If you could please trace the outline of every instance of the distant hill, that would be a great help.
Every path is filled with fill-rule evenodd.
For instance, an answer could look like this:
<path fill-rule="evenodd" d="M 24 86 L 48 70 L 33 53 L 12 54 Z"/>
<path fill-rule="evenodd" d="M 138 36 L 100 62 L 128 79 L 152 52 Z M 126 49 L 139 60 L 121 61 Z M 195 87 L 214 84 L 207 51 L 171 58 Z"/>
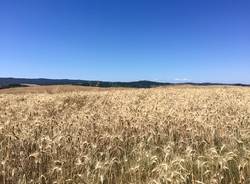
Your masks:
<path fill-rule="evenodd" d="M 167 83 L 150 81 L 142 80 L 144 81 L 124 82 L 118 82 L 98 81 L 79 80 L 61 79 L 51 79 L 39 78 L 35 79 L 19 78 L 0 78 L 0 88 L 22 87 L 33 85 L 70 85 L 90 86 L 101 87 L 122 87 L 143 88 L 147 88 L 163 86 L 174 85 L 196 85 L 200 86 L 219 85 L 223 85 L 244 86 L 250 86 L 249 84 L 233 84 L 213 83 Z"/>

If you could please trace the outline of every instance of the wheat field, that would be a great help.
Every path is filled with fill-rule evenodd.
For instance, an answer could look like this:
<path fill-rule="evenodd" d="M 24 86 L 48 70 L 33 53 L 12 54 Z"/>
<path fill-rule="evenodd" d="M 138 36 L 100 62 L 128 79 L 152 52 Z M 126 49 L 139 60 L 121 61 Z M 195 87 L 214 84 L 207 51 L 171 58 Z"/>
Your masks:
<path fill-rule="evenodd" d="M 198 87 L 186 86 L 149 89 L 98 90 L 54 93 L 45 93 L 0 94 L 0 183 L 5 184 L 123 184 L 220 184 L 237 184 L 250 183 L 250 88 L 236 87 Z"/>

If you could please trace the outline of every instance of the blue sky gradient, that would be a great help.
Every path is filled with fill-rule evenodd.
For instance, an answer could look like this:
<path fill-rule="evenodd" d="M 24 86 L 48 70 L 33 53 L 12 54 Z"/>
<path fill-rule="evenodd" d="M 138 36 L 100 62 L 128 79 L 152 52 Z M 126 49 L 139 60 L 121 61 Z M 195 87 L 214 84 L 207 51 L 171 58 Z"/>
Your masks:
<path fill-rule="evenodd" d="M 250 1 L 245 0 L 110 0 L 0 0 L 0 77 L 55 78 L 119 81 L 150 80 L 174 82 L 190 81 L 195 82 L 233 82 L 250 83 Z"/>

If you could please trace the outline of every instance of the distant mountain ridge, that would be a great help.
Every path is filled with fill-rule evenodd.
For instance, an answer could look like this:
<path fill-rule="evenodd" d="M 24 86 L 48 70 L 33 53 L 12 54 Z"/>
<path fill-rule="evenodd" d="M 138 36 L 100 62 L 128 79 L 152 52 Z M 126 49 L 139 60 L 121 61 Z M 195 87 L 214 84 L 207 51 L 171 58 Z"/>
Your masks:
<path fill-rule="evenodd" d="M 147 81 L 147 80 L 128 82 L 119 82 L 99 81 L 81 80 L 61 79 L 54 79 L 38 78 L 34 79 L 24 78 L 0 78 L 0 88 L 22 87 L 23 87 L 31 85 L 76 85 L 85 86 L 106 87 L 122 87 L 143 88 L 147 88 L 163 86 L 176 85 L 193 85 L 202 86 L 217 85 L 221 85 L 242 86 L 249 86 L 250 88 L 250 84 L 232 83 L 234 84 L 214 83 L 193 83 L 189 82 L 185 83 L 175 83 L 161 82 Z"/>

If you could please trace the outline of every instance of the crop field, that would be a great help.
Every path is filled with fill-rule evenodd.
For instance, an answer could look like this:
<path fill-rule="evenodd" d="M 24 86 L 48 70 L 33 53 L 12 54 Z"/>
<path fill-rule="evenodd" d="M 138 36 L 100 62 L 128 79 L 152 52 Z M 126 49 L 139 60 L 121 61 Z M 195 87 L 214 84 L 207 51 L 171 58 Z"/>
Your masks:
<path fill-rule="evenodd" d="M 33 85 L 35 86 L 25 87 L 20 87 L 12 88 L 0 89 L 0 94 L 16 94 L 35 93 L 46 93 L 50 94 L 59 93 L 71 92 L 90 91 L 103 91 L 110 90 L 114 90 L 117 88 L 107 88 L 89 87 L 84 86 L 68 85 L 53 85 L 45 86 Z M 119 88 L 122 89 L 124 88 Z"/>
<path fill-rule="evenodd" d="M 30 93 L 0 94 L 0 184 L 7 184 L 145 184 L 250 184 L 250 88 L 238 87 L 199 87 L 185 86 L 147 89 L 125 89 L 68 91 L 49 93 L 43 91 L 39 93 Z"/>

